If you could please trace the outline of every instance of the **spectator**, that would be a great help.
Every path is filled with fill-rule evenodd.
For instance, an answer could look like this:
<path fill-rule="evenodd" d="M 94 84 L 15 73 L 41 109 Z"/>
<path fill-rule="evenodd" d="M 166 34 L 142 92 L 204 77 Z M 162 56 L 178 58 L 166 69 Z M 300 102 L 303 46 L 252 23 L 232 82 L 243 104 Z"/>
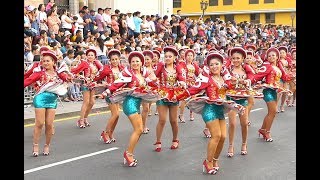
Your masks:
<path fill-rule="evenodd" d="M 138 11 L 134 13 L 133 16 L 133 21 L 135 26 L 134 35 L 136 37 L 140 34 L 141 30 L 141 27 L 142 19 L 140 18 L 141 12 Z"/>
<path fill-rule="evenodd" d="M 72 27 L 72 23 L 75 21 L 69 17 L 68 18 L 67 11 L 66 9 L 62 9 L 61 12 L 61 18 L 60 16 L 61 22 L 61 28 L 64 28 L 66 31 L 73 32 L 71 31 Z"/>
<path fill-rule="evenodd" d="M 52 9 L 53 5 L 55 5 L 55 1 L 54 3 L 55 0 L 49 0 L 49 1 L 45 9 L 47 13 Z"/>
<path fill-rule="evenodd" d="M 52 32 L 52 31 L 56 34 L 58 34 L 60 28 L 61 22 L 61 21 L 58 16 L 57 14 L 57 10 L 56 8 L 52 8 L 48 13 L 47 16 L 47 20 L 48 30 Z"/>
<path fill-rule="evenodd" d="M 45 8 L 44 4 L 39 4 L 37 18 L 36 16 L 37 22 L 39 25 L 39 29 L 42 30 L 48 31 L 47 20 L 47 13 L 45 12 Z"/>
<path fill-rule="evenodd" d="M 127 16 L 126 19 L 128 27 L 128 35 L 134 35 L 135 27 L 135 26 L 132 14 L 131 12 L 127 12 Z"/>
<path fill-rule="evenodd" d="M 68 50 L 67 51 L 66 56 L 63 60 L 68 66 L 72 66 L 71 65 L 74 60 L 74 50 L 70 49 Z"/>

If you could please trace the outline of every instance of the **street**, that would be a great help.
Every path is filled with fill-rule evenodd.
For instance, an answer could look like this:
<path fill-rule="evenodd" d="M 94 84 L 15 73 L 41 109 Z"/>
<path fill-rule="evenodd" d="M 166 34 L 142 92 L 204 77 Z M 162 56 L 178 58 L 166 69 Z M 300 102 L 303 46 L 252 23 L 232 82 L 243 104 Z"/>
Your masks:
<path fill-rule="evenodd" d="M 139 160 L 137 167 L 130 168 L 123 164 L 123 153 L 127 145 L 132 129 L 130 122 L 122 111 L 115 131 L 116 143 L 106 144 L 99 140 L 100 134 L 106 125 L 106 120 L 110 115 L 109 111 L 88 117 L 92 127 L 81 129 L 76 126 L 76 118 L 65 118 L 55 122 L 55 133 L 51 143 L 49 156 L 42 156 L 42 151 L 45 138 L 43 128 L 40 145 L 40 155 L 32 158 L 32 140 L 33 126 L 26 126 L 24 133 L 24 180 L 44 179 L 49 180 L 61 180 L 65 179 L 72 180 L 98 180 L 102 179 L 113 180 L 122 180 L 126 179 L 137 180 L 156 180 L 160 179 L 177 180 L 213 179 L 226 180 L 258 180 L 262 179 L 283 180 L 296 180 L 296 107 L 286 107 L 286 111 L 276 115 L 271 131 L 273 142 L 265 142 L 262 138 L 258 138 L 258 130 L 267 112 L 266 105 L 263 100 L 257 100 L 250 115 L 250 119 L 252 123 L 249 127 L 248 142 L 248 155 L 240 155 L 241 141 L 241 132 L 239 120 L 236 131 L 234 149 L 235 155 L 231 158 L 227 158 L 228 138 L 226 138 L 224 147 L 219 158 L 219 172 L 215 175 L 202 174 L 202 163 L 206 156 L 207 141 L 202 132 L 205 125 L 200 115 L 195 114 L 195 121 L 189 121 L 189 110 L 185 109 L 185 114 L 186 123 L 179 123 L 179 136 L 180 144 L 177 150 L 170 150 L 172 136 L 170 124 L 168 119 L 162 137 L 162 151 L 158 153 L 154 151 L 156 138 L 155 129 L 159 117 L 154 115 L 155 105 L 152 105 L 153 116 L 148 116 L 147 126 L 150 130 L 149 134 L 142 134 L 134 152 L 135 158 Z"/>

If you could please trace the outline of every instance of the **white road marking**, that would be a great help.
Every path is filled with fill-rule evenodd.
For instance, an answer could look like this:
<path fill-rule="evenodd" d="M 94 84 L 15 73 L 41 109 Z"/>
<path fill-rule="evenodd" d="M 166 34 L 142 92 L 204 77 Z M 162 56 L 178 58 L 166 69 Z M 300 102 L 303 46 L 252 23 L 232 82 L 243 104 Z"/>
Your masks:
<path fill-rule="evenodd" d="M 251 110 L 251 112 L 262 110 L 264 108 L 259 108 Z"/>
<path fill-rule="evenodd" d="M 112 151 L 120 148 L 117 147 L 113 147 L 111 148 L 110 148 L 103 150 L 88 154 L 80 156 L 74 158 L 68 159 L 54 163 L 46 165 L 31 169 L 24 171 L 24 174 L 26 174 L 37 171 L 48 168 L 59 165 L 74 161 L 78 160 L 92 156 L 107 152 Z"/>

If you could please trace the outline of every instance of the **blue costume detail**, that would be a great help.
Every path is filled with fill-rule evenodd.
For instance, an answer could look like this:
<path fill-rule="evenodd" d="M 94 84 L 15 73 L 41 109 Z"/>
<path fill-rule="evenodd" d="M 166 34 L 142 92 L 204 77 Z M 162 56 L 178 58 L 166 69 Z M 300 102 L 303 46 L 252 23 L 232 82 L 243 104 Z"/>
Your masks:
<path fill-rule="evenodd" d="M 80 91 L 84 91 L 82 92 L 86 91 L 90 91 L 88 87 L 86 86 L 81 85 L 80 90 Z"/>
<path fill-rule="evenodd" d="M 135 97 L 128 95 L 123 102 L 123 112 L 128 116 L 129 116 L 136 113 L 140 114 L 140 107 L 142 99 L 140 98 Z"/>
<path fill-rule="evenodd" d="M 58 95 L 54 93 L 43 91 L 45 92 L 43 92 L 39 94 L 34 97 L 33 102 L 35 108 L 39 108 L 56 109 L 57 107 L 57 101 Z"/>
<path fill-rule="evenodd" d="M 105 101 L 109 104 L 111 104 L 112 103 L 109 97 L 105 97 Z"/>
<path fill-rule="evenodd" d="M 236 102 L 236 103 L 241 105 L 244 106 L 248 106 L 248 102 L 247 98 L 240 99 L 236 99 L 238 100 L 232 98 L 228 96 L 227 97 L 226 96 L 227 100 L 232 100 Z"/>
<path fill-rule="evenodd" d="M 203 109 L 201 114 L 204 121 L 206 123 L 208 122 L 216 119 L 223 120 L 225 119 L 224 112 L 224 107 L 223 105 L 209 104 L 206 103 Z"/>
<path fill-rule="evenodd" d="M 276 90 L 268 88 L 267 89 L 263 89 L 263 93 L 264 97 L 263 98 L 265 102 L 276 101 L 277 101 L 277 94 Z"/>
<path fill-rule="evenodd" d="M 163 100 L 158 100 L 156 103 L 157 106 L 163 105 L 166 106 L 175 106 L 179 105 L 179 102 L 169 102 L 165 101 L 162 99 Z"/>

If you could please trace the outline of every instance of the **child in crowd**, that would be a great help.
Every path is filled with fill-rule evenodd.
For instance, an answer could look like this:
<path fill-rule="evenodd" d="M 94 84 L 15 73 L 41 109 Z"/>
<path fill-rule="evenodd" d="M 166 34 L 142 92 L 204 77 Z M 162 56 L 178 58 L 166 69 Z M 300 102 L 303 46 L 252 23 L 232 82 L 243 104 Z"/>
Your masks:
<path fill-rule="evenodd" d="M 80 89 L 80 83 L 75 82 L 71 82 L 69 83 L 68 92 L 69 98 L 74 101 L 82 101 L 82 95 Z M 73 68 L 77 65 L 78 61 L 76 60 L 71 63 L 71 68 Z"/>

